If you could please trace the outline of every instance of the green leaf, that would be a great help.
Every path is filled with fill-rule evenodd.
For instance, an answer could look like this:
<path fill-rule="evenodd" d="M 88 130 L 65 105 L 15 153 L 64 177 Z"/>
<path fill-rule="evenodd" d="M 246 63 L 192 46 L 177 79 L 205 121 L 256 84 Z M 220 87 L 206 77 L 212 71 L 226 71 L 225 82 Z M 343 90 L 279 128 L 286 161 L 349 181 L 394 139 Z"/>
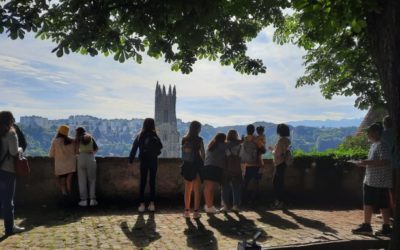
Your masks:
<path fill-rule="evenodd" d="M 59 48 L 56 53 L 57 57 L 62 57 L 63 55 L 63 49 L 61 48 Z"/>

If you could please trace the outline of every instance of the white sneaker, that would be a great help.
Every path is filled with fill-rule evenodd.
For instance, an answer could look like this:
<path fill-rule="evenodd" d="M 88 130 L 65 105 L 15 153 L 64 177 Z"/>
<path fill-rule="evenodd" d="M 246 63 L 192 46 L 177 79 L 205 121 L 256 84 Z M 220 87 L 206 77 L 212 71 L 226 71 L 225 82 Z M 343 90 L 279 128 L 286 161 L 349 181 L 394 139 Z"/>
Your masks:
<path fill-rule="evenodd" d="M 151 202 L 148 207 L 148 209 L 150 212 L 154 212 L 155 210 L 155 206 L 153 202 Z"/>
<path fill-rule="evenodd" d="M 204 210 L 205 208 L 205 212 L 211 214 L 215 214 L 219 212 L 218 209 L 215 208 L 215 206 L 213 206 L 209 208 L 205 205 Z"/>
<path fill-rule="evenodd" d="M 95 199 L 91 199 L 89 205 L 92 206 L 97 206 L 98 204 L 98 203 Z"/>
<path fill-rule="evenodd" d="M 228 208 L 224 206 L 222 206 L 219 211 L 222 212 L 228 212 Z"/>
<path fill-rule="evenodd" d="M 78 204 L 78 205 L 83 207 L 87 206 L 87 200 L 81 200 Z"/>
<path fill-rule="evenodd" d="M 238 213 L 240 210 L 238 206 L 237 205 L 233 205 L 231 209 L 231 211 Z"/>
<path fill-rule="evenodd" d="M 138 208 L 138 212 L 143 213 L 145 210 L 145 204 L 143 203 L 142 202 Z"/>
<path fill-rule="evenodd" d="M 184 218 L 190 218 L 190 210 L 189 209 L 185 209 L 183 215 Z"/>

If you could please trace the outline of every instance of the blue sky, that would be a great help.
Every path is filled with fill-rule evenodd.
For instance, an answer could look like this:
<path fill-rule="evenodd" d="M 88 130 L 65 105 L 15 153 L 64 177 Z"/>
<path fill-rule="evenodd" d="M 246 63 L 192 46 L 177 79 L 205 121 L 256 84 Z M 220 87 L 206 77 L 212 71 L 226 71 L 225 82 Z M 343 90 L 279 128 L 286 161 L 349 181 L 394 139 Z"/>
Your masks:
<path fill-rule="evenodd" d="M 145 56 L 141 65 L 130 61 L 122 64 L 109 57 L 100 56 L 94 57 L 72 54 L 58 58 L 51 51 L 55 46 L 51 42 L 34 39 L 31 34 L 23 40 L 12 41 L 4 34 L 0 35 L 0 110 L 12 110 L 17 118 L 26 115 L 36 115 L 55 119 L 77 114 L 86 114 L 104 118 L 141 118 L 154 116 L 154 93 L 156 82 L 167 85 L 171 84 L 177 86 L 177 116 L 185 121 L 196 120 L 214 125 L 222 125 L 245 124 L 256 121 L 279 122 L 305 120 L 346 119 L 363 117 L 366 112 L 354 108 L 354 97 L 336 97 L 331 100 L 326 100 L 321 96 L 318 86 L 309 86 L 296 89 L 295 84 L 297 78 L 303 74 L 302 57 L 304 51 L 292 45 L 279 46 L 272 42 L 273 29 L 267 27 L 249 45 L 249 55 L 263 60 L 267 68 L 267 73 L 256 76 L 241 75 L 229 67 L 223 67 L 218 62 L 198 61 L 190 75 L 184 75 L 179 72 L 172 72 L 169 65 L 162 60 L 158 60 Z"/>

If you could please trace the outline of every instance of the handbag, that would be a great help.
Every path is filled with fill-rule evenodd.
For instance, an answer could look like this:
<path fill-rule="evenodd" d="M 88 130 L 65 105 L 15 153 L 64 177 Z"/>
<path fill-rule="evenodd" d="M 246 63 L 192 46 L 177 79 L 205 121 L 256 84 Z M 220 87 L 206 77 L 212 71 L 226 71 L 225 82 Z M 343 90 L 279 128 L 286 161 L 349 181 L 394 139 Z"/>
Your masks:
<path fill-rule="evenodd" d="M 19 155 L 15 157 L 14 168 L 16 175 L 21 176 L 28 176 L 30 173 L 30 169 L 28 161 L 26 157 L 21 154 L 17 154 Z"/>

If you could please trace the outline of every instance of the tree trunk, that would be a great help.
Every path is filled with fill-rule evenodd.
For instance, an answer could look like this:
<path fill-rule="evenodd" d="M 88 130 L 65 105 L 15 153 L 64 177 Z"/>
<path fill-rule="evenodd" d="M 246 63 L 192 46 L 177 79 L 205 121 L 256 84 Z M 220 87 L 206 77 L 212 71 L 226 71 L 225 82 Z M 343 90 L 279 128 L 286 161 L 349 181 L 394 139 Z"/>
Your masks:
<path fill-rule="evenodd" d="M 379 12 L 370 13 L 367 17 L 367 33 L 369 44 L 369 49 L 377 67 L 383 90 L 389 105 L 389 112 L 392 117 L 394 122 L 394 126 L 398 148 L 400 148 L 400 60 L 400 0 L 377 0 L 382 8 Z M 400 249 L 400 185 L 397 185 L 395 192 L 397 201 L 395 215 L 394 229 L 391 240 L 390 249 Z M 400 176 L 397 173 L 397 178 Z"/>

